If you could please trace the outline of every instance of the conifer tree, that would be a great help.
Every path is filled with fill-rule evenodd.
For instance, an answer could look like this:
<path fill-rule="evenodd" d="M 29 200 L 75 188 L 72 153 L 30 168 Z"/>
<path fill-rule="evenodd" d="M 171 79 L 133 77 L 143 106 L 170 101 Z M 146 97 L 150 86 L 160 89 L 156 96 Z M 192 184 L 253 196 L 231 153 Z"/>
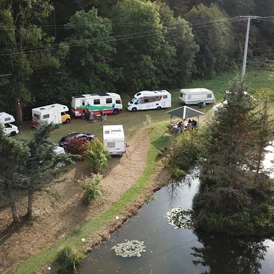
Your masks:
<path fill-rule="evenodd" d="M 194 219 L 196 228 L 201 228 L 208 231 L 226 232 L 230 234 L 245 234 L 250 235 L 258 233 L 265 234 L 273 232 L 274 228 L 271 224 L 273 221 L 273 215 L 271 211 L 273 204 L 271 197 L 273 195 L 272 182 L 263 168 L 262 163 L 265 153 L 265 147 L 269 144 L 272 127 L 272 123 L 269 119 L 267 112 L 267 103 L 262 104 L 247 93 L 246 94 L 244 86 L 240 83 L 235 82 L 227 94 L 227 103 L 219 112 L 218 116 L 208 127 L 207 135 L 208 141 L 206 145 L 206 153 L 204 159 L 201 163 L 200 188 L 193 201 Z"/>

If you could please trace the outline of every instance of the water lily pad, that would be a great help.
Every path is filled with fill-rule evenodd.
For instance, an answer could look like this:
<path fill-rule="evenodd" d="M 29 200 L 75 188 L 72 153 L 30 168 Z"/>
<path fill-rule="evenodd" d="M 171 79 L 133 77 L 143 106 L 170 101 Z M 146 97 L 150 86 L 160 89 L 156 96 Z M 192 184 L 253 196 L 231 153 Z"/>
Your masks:
<path fill-rule="evenodd" d="M 136 240 L 130 240 L 132 241 L 127 240 L 123 243 L 118 244 L 111 248 L 115 251 L 115 252 L 117 256 L 126 257 L 132 257 L 136 256 L 137 257 L 141 257 L 141 253 L 146 251 L 145 248 L 144 242 L 143 242 Z"/>
<path fill-rule="evenodd" d="M 192 228 L 193 226 L 192 220 L 191 217 L 191 210 L 184 210 L 183 208 L 179 207 L 178 208 L 174 208 L 170 210 L 172 211 L 167 212 L 166 216 L 167 216 L 170 226 L 171 224 L 175 229 L 182 228 Z"/>

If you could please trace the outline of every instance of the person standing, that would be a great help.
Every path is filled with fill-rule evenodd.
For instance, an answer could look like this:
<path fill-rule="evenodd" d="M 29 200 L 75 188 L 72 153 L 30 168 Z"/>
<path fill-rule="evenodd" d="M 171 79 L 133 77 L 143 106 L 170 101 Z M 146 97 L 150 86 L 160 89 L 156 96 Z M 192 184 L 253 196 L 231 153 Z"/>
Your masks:
<path fill-rule="evenodd" d="M 90 117 L 90 113 L 89 110 L 86 110 L 85 113 L 85 118 L 86 122 L 88 122 Z"/>

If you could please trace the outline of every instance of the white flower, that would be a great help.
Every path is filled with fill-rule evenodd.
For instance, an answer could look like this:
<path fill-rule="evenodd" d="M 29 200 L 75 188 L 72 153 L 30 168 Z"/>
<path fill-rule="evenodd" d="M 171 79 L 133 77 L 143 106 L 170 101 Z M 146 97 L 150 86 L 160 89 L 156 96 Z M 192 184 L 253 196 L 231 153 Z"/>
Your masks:
<path fill-rule="evenodd" d="M 85 240 L 87 239 L 83 238 L 81 240 L 83 243 L 87 241 Z"/>

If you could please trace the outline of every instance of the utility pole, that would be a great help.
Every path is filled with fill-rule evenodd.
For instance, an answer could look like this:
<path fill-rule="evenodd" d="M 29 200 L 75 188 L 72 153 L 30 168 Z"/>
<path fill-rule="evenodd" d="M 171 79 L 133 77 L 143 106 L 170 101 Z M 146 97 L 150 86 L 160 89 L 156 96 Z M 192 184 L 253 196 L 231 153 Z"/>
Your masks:
<path fill-rule="evenodd" d="M 247 29 L 246 34 L 245 45 L 243 61 L 242 69 L 241 82 L 245 81 L 244 80 L 244 78 L 246 70 L 247 53 L 248 45 L 249 36 L 250 24 L 250 20 L 252 19 L 256 19 L 260 17 L 258 16 L 239 16 L 242 18 L 247 18 Z"/>

